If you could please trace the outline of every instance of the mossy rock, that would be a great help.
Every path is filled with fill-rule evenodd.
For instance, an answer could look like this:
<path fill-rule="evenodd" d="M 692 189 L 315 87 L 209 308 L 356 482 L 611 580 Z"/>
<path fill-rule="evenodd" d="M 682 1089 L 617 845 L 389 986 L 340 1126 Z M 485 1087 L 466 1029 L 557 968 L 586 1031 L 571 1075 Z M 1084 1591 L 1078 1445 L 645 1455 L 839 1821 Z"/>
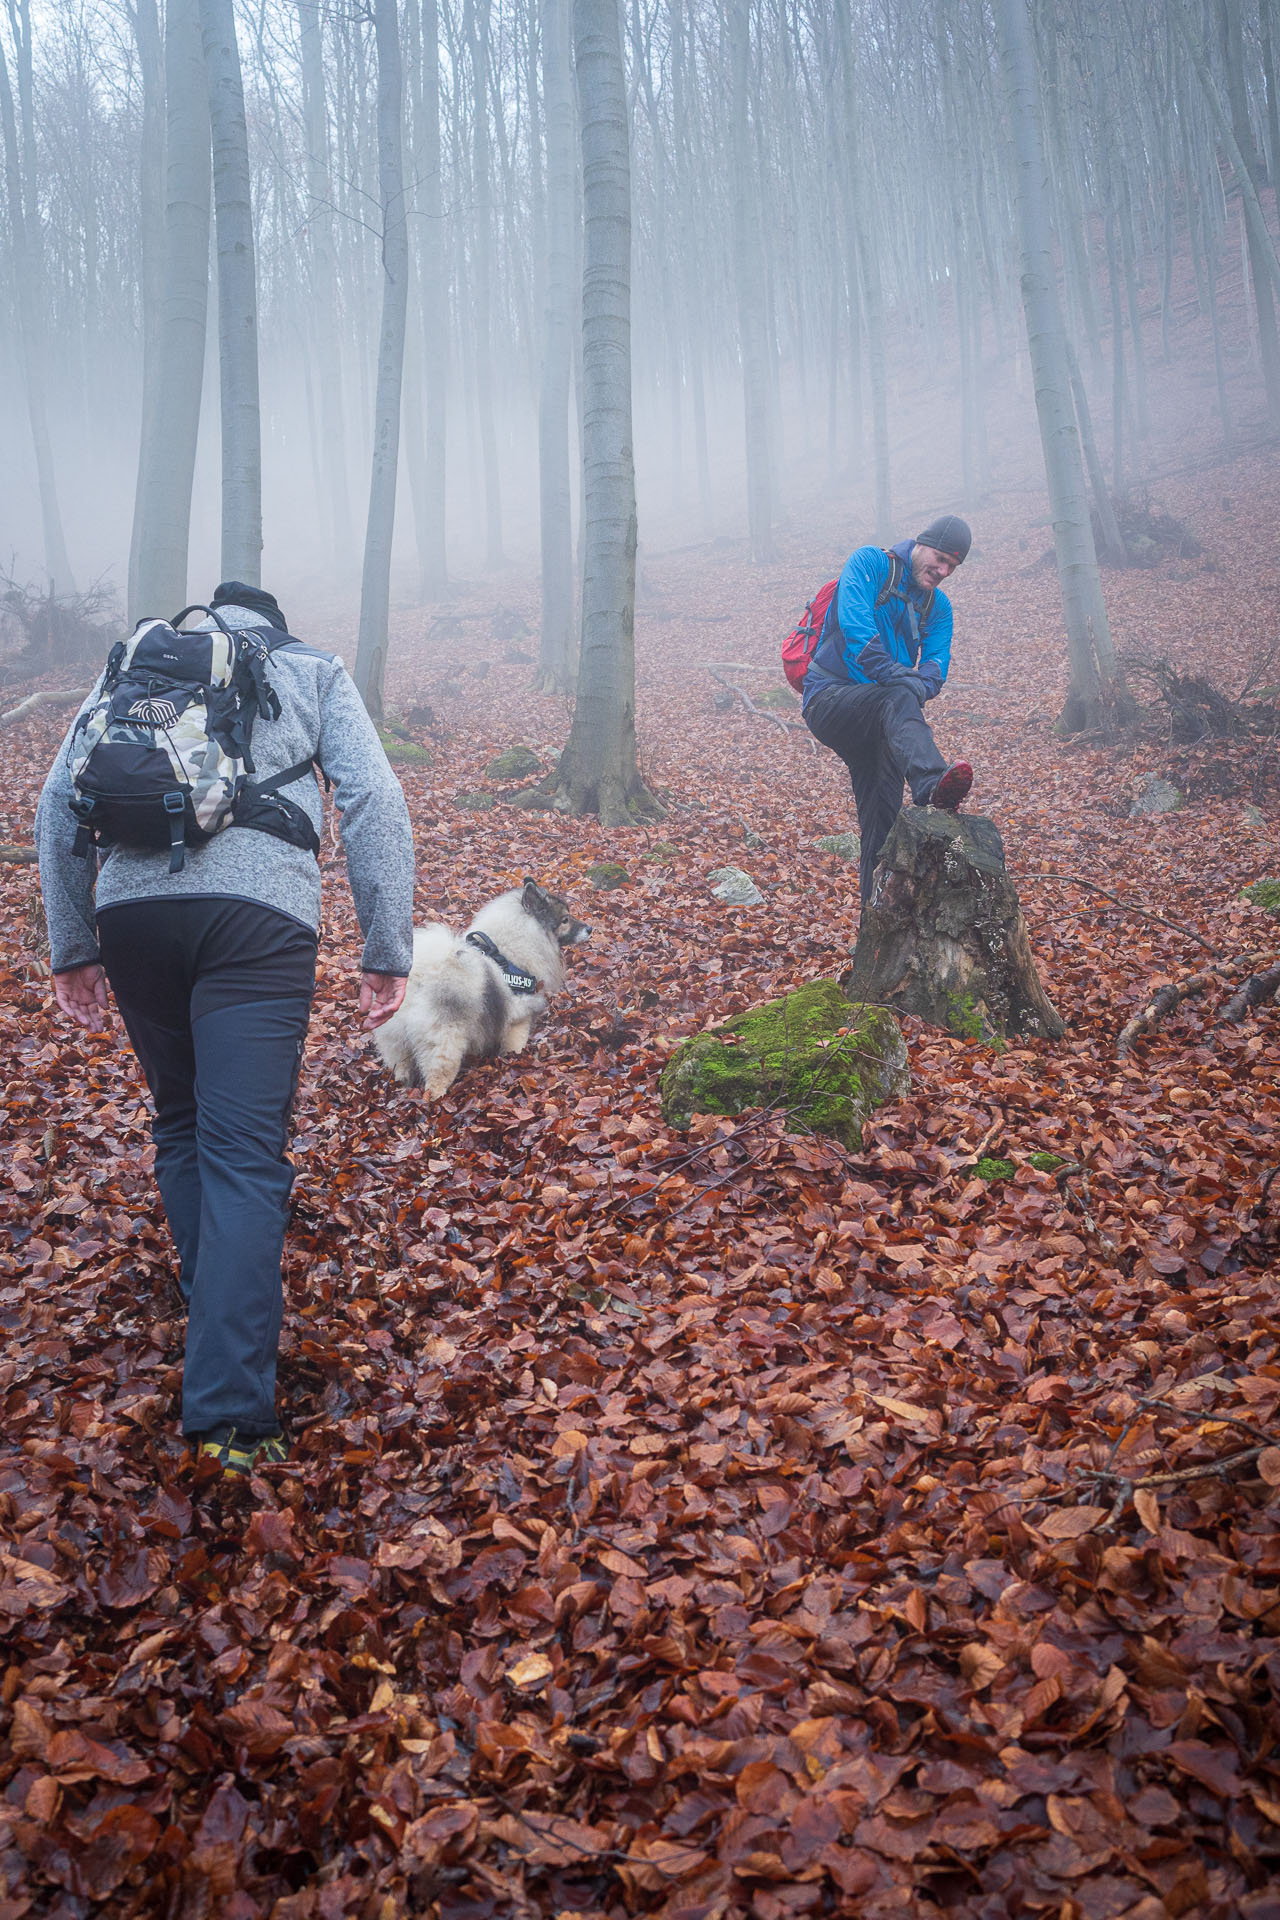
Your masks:
<path fill-rule="evenodd" d="M 541 773 L 541 762 L 537 754 L 526 746 L 517 745 L 506 749 L 491 761 L 486 770 L 487 777 L 499 781 L 526 780 Z"/>
<path fill-rule="evenodd" d="M 976 1163 L 975 1172 L 978 1178 L 989 1183 L 1008 1179 L 1013 1177 L 1016 1171 L 1014 1163 L 1006 1159 L 990 1157 L 983 1157 Z"/>
<path fill-rule="evenodd" d="M 835 855 L 842 860 L 850 862 L 859 861 L 861 852 L 861 846 L 859 834 L 852 832 L 819 836 L 812 844 L 816 850 Z"/>
<path fill-rule="evenodd" d="M 753 695 L 753 701 L 756 706 L 768 710 L 793 710 L 799 708 L 801 703 L 799 697 L 787 686 L 773 686 Z"/>
<path fill-rule="evenodd" d="M 628 884 L 630 876 L 624 866 L 614 862 L 600 862 L 586 869 L 586 877 L 590 885 L 597 890 L 612 890 Z"/>
<path fill-rule="evenodd" d="M 546 812 L 555 811 L 556 803 L 554 796 L 540 787 L 534 787 L 521 790 L 506 797 L 508 805 L 522 809 Z"/>
<path fill-rule="evenodd" d="M 384 734 L 379 737 L 387 759 L 393 765 L 425 767 L 432 763 L 433 756 L 430 750 L 410 740 Z"/>
<path fill-rule="evenodd" d="M 1280 879 L 1263 878 L 1244 888 L 1241 897 L 1247 900 L 1255 907 L 1271 915 L 1280 915 Z"/>
<path fill-rule="evenodd" d="M 735 1115 L 747 1109 L 777 1105 L 787 1113 L 788 1131 L 826 1133 L 854 1150 L 860 1149 L 863 1125 L 877 1106 L 904 1096 L 911 1089 L 906 1047 L 896 1020 L 884 1009 L 850 1004 L 835 981 L 821 979 L 685 1042 L 673 1055 L 660 1078 L 662 1113 L 669 1126 L 686 1127 L 695 1112 Z"/>
<path fill-rule="evenodd" d="M 1049 1151 L 1038 1151 L 1029 1156 L 1028 1163 L 1034 1170 L 1050 1173 L 1054 1173 L 1059 1168 L 1067 1164 L 1066 1160 L 1061 1156 Z"/>
<path fill-rule="evenodd" d="M 493 810 L 497 803 L 494 794 L 481 791 L 462 792 L 455 796 L 455 805 L 464 810 L 478 812 Z"/>
<path fill-rule="evenodd" d="M 681 850 L 676 844 L 669 841 L 659 841 L 645 851 L 644 859 L 655 864 L 668 865 L 681 856 Z"/>

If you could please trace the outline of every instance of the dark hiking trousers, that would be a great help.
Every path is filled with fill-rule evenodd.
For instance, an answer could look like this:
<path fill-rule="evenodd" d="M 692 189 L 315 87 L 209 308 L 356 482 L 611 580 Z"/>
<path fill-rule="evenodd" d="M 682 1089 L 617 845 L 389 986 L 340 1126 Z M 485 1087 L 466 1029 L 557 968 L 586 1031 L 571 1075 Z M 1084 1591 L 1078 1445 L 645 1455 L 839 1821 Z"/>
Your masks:
<path fill-rule="evenodd" d="M 885 841 L 902 804 L 904 778 L 916 804 L 925 804 L 945 765 L 916 695 L 906 686 L 847 683 L 821 689 L 804 704 L 803 718 L 815 737 L 845 761 L 853 788 L 861 842 L 860 893 L 864 907 L 870 899 L 874 872 Z"/>
<path fill-rule="evenodd" d="M 102 963 L 152 1095 L 157 1181 L 180 1261 L 180 1284 L 188 1309 L 182 1416 L 184 1432 L 194 1435 L 227 1422 L 248 1436 L 276 1433 L 275 1378 L 282 1305 L 281 1255 L 293 1169 L 284 1152 L 313 995 L 316 939 L 306 927 L 270 909 L 233 899 L 164 899 L 111 906 L 97 916 Z"/>

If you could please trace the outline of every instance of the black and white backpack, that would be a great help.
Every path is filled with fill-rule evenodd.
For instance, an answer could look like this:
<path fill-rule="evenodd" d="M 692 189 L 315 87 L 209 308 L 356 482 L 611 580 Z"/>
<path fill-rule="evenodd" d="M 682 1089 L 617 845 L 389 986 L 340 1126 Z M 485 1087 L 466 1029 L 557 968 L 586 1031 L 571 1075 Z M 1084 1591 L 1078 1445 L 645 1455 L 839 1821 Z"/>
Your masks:
<path fill-rule="evenodd" d="M 227 825 L 250 826 L 318 854 L 319 840 L 307 814 L 278 791 L 306 774 L 314 763 L 308 758 L 266 782 L 255 784 L 251 737 L 257 715 L 279 718 L 281 708 L 267 671 L 270 654 L 294 639 L 274 629 L 231 629 L 214 609 L 192 605 L 171 620 L 143 619 L 129 638 L 112 647 L 97 700 L 77 722 L 67 747 L 68 767 L 75 793 L 70 809 L 79 823 L 73 850 L 86 857 L 91 846 L 125 846 L 170 851 L 169 872 L 182 870 L 185 846 L 201 846 Z M 211 614 L 215 628 L 181 631 L 182 621 L 192 612 Z"/>

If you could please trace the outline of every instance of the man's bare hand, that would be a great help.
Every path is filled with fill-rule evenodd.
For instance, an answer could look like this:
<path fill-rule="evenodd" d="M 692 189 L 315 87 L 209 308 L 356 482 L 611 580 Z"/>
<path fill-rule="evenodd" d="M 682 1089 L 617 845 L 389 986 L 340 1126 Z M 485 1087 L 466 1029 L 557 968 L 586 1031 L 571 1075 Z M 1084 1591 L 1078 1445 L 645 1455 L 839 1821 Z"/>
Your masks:
<path fill-rule="evenodd" d="M 400 1007 L 404 997 L 406 981 L 402 976 L 365 971 L 362 975 L 359 999 L 359 1013 L 364 1016 L 362 1024 L 367 1031 L 384 1025 Z"/>
<path fill-rule="evenodd" d="M 54 976 L 54 988 L 57 1004 L 61 1011 L 85 1029 L 102 1031 L 109 1023 L 105 1017 L 110 1007 L 105 973 L 99 962 L 61 972 Z"/>

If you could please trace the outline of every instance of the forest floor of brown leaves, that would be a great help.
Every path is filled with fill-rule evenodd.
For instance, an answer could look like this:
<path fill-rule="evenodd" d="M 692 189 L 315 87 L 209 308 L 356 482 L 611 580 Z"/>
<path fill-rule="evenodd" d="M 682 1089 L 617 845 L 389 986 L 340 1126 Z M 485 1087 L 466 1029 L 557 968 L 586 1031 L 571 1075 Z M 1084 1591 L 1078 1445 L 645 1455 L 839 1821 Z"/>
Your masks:
<path fill-rule="evenodd" d="M 328 848 L 323 966 L 299 1106 L 280 1389 L 294 1464 L 239 1491 L 185 1462 L 176 1422 L 183 1330 L 137 1074 L 120 1032 L 87 1038 L 52 1017 L 34 871 L 0 868 L 4 1101 L 11 1160 L 3 1204 L 0 1622 L 4 1637 L 0 1920 L 28 1915 L 307 1920 L 557 1915 L 562 1920 L 778 1920 L 794 1914 L 1280 1917 L 1280 1365 L 1278 1324 L 1280 1012 L 1215 1025 L 1221 990 L 1189 1001 L 1122 1060 L 1115 1037 L 1157 982 L 1280 945 L 1278 925 L 1239 897 L 1244 884 L 1280 872 L 1280 764 L 1274 739 L 1173 746 L 1157 721 L 1122 745 L 1054 737 L 1065 682 L 1056 581 L 1028 491 L 986 505 L 973 558 L 955 580 L 957 643 L 938 736 L 978 770 L 970 808 L 998 822 L 1064 1041 L 993 1048 L 905 1021 L 914 1090 L 876 1116 L 858 1156 L 759 1116 L 665 1127 L 656 1082 L 680 1037 L 844 964 L 857 926 L 856 872 L 812 843 L 854 824 L 844 771 L 799 730 L 715 706 L 708 662 L 775 664 L 782 630 L 851 541 L 831 528 L 786 532 L 776 565 L 749 571 L 738 548 L 643 554 L 637 629 L 641 758 L 669 813 L 655 828 L 620 831 L 509 806 L 463 810 L 497 750 L 524 742 L 548 761 L 567 735 L 567 706 L 533 696 L 476 587 L 460 630 L 403 615 L 390 693 L 434 709 L 429 768 L 403 768 L 419 856 L 418 916 L 457 921 L 527 871 L 566 894 L 594 931 L 530 1053 L 468 1071 L 441 1103 L 391 1085 L 353 1019 L 357 937 L 338 859 Z M 1106 580 L 1117 643 L 1237 687 L 1280 628 L 1280 481 L 1266 452 L 1161 487 L 1206 551 Z M 24 840 L 61 723 L 44 715 L 6 735 L 3 840 Z M 707 873 L 730 862 L 752 872 L 765 903 L 735 911 L 711 898 Z M 1187 794 L 1182 812 L 1130 819 L 1135 780 L 1157 771 Z M 596 895 L 585 869 L 608 858 L 630 883 Z M 979 1152 L 1013 1162 L 1011 1178 L 976 1178 Z M 535 586 L 502 589 L 532 623 Z"/>

